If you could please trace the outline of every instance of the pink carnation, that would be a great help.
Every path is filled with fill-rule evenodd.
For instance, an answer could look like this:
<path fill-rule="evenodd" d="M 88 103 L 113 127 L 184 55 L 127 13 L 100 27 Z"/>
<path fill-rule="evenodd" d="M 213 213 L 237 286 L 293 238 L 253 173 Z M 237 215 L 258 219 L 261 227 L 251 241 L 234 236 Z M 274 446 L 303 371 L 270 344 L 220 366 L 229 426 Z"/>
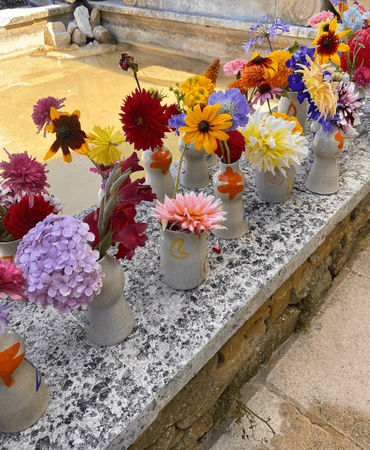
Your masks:
<path fill-rule="evenodd" d="M 225 219 L 226 212 L 222 210 L 220 198 L 215 201 L 213 196 L 208 196 L 204 197 L 202 193 L 197 195 L 193 192 L 190 194 L 177 194 L 175 199 L 171 199 L 166 196 L 163 204 L 157 201 L 157 206 L 154 212 L 154 217 L 158 219 L 165 229 L 169 223 L 171 228 L 178 226 L 181 232 L 187 230 L 190 232 L 199 235 L 203 232 L 208 232 L 213 229 L 220 229 L 224 228 L 219 223 Z"/>
<path fill-rule="evenodd" d="M 316 28 L 319 24 L 323 22 L 332 21 L 334 17 L 334 14 L 330 11 L 322 11 L 317 14 L 316 14 L 309 18 L 308 23 L 308 25 L 314 28 Z"/>
<path fill-rule="evenodd" d="M 226 76 L 236 76 L 242 71 L 244 67 L 249 61 L 242 59 L 236 59 L 225 64 L 223 67 L 224 72 Z"/>

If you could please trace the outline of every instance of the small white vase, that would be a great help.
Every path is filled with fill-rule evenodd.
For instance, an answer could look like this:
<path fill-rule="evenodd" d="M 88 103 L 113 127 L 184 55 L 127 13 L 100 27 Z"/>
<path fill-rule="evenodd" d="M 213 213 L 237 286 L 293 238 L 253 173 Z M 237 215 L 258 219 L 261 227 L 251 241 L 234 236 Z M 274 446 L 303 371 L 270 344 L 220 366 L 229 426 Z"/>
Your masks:
<path fill-rule="evenodd" d="M 206 234 L 201 232 L 200 236 L 193 233 L 189 233 L 185 231 L 172 231 L 167 229 L 162 231 L 160 242 L 160 255 L 161 265 L 167 285 L 176 290 L 187 290 L 195 288 L 204 281 L 206 274 L 206 268 L 208 253 Z"/>
<path fill-rule="evenodd" d="M 0 259 L 7 260 L 13 262 L 14 257 L 16 253 L 18 245 L 21 241 L 23 239 L 18 239 L 13 241 L 5 242 L 0 242 Z"/>
<path fill-rule="evenodd" d="M 343 136 L 336 126 L 334 131 L 330 133 L 321 128 L 317 133 L 314 139 L 312 148 L 315 155 L 314 161 L 306 181 L 306 187 L 312 192 L 320 194 L 332 194 L 338 191 L 340 187 L 339 182 L 338 166 L 337 161 L 343 147 Z"/>
<path fill-rule="evenodd" d="M 306 98 L 301 104 L 298 100 L 298 92 L 288 92 L 288 97 L 281 97 L 278 106 L 278 111 L 287 115 L 296 117 L 298 121 L 302 127 L 304 133 L 307 114 L 308 104 Z"/>
<path fill-rule="evenodd" d="M 245 177 L 239 166 L 239 160 L 231 164 L 226 164 L 220 161 L 218 170 L 213 177 L 213 189 L 215 197 L 222 200 L 223 210 L 227 212 L 226 216 L 226 220 L 222 222 L 222 226 L 226 227 L 226 229 L 218 229 L 212 230 L 213 234 L 220 238 L 229 239 L 233 239 L 238 238 L 244 235 L 248 232 L 248 224 L 245 217 L 244 206 L 242 197 L 245 186 Z"/>
<path fill-rule="evenodd" d="M 261 170 L 263 171 L 256 170 L 255 174 L 256 184 L 258 195 L 262 201 L 269 203 L 282 203 L 289 199 L 293 188 L 295 176 L 295 167 L 293 166 L 285 169 L 286 177 L 277 169 L 275 171 L 275 176 L 272 172 Z"/>
<path fill-rule="evenodd" d="M 6 433 L 13 433 L 21 431 L 29 427 L 39 420 L 48 407 L 50 396 L 50 391 L 44 382 L 40 372 L 29 361 L 25 359 L 25 346 L 22 337 L 17 333 L 5 327 L 4 333 L 0 333 L 0 431 Z"/>
<path fill-rule="evenodd" d="M 311 147 L 309 151 L 309 153 L 306 164 L 307 164 L 308 169 L 310 170 L 314 161 L 314 153 L 312 147 L 314 138 L 315 138 L 317 132 L 321 129 L 321 125 L 316 121 L 312 121 L 311 126 Z"/>
<path fill-rule="evenodd" d="M 117 344 L 127 338 L 131 333 L 135 324 L 135 320 L 132 312 L 123 295 L 124 283 L 124 270 L 114 257 L 107 254 L 98 261 L 105 275 L 103 279 L 103 285 L 100 294 L 94 296 L 93 300 L 87 303 L 87 314 L 86 316 L 87 336 L 90 341 L 100 346 L 109 346 Z"/>
<path fill-rule="evenodd" d="M 180 173 L 180 182 L 182 186 L 192 189 L 196 189 L 204 187 L 208 185 L 210 180 L 206 159 L 207 154 L 204 150 L 198 151 L 195 147 L 194 143 L 192 143 L 185 145 L 181 135 L 179 142 L 180 154 L 185 149 L 184 157 Z"/>
<path fill-rule="evenodd" d="M 166 194 L 169 198 L 173 198 L 175 187 L 173 179 L 169 169 L 172 162 L 172 154 L 165 146 L 155 148 L 154 150 L 150 149 L 143 152 L 143 165 L 146 171 L 146 183 L 152 187 L 152 191 L 157 195 L 157 200 L 162 203 L 163 203 Z"/>

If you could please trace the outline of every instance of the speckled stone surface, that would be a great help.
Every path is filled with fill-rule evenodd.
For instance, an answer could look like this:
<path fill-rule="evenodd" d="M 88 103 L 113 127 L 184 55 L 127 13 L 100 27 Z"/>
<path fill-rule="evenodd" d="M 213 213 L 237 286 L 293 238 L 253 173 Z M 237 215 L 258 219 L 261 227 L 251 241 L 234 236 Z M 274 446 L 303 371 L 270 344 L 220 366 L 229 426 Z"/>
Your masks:
<path fill-rule="evenodd" d="M 284 204 L 275 205 L 262 203 L 256 194 L 253 172 L 246 161 L 240 162 L 246 177 L 244 200 L 250 231 L 242 238 L 230 241 L 220 240 L 222 254 L 217 254 L 211 250 L 216 240 L 214 236 L 209 237 L 209 272 L 205 282 L 197 288 L 186 292 L 175 291 L 167 286 L 161 273 L 158 251 L 160 228 L 150 216 L 150 207 L 139 208 L 139 218 L 149 220 L 147 246 L 138 249 L 132 261 L 122 261 L 126 278 L 124 294 L 134 313 L 137 323 L 132 334 L 122 343 L 113 347 L 101 348 L 87 342 L 85 327 L 85 311 L 78 310 L 62 315 L 52 309 L 43 310 L 40 305 L 18 302 L 13 309 L 11 327 L 23 336 L 27 347 L 27 356 L 41 371 L 52 393 L 48 410 L 34 426 L 22 432 L 10 435 L 0 434 L 0 450 L 79 449 L 126 449 L 145 430 L 163 407 L 200 369 L 256 310 L 303 262 L 325 238 L 328 233 L 370 192 L 369 106 L 367 104 L 362 121 L 362 134 L 355 140 L 347 140 L 339 161 L 341 190 L 336 194 L 328 196 L 313 195 L 305 188 L 306 166 L 299 167 L 292 197 Z M 211 193 L 211 184 L 205 191 Z"/>

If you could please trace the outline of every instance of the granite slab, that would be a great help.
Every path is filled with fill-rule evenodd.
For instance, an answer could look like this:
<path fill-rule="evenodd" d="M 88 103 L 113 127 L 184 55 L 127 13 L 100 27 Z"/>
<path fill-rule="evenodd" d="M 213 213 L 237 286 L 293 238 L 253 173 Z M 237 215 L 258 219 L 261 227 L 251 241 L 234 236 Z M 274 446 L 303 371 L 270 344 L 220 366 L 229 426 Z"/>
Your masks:
<path fill-rule="evenodd" d="M 22 335 L 26 341 L 27 356 L 41 371 L 52 393 L 48 409 L 36 424 L 23 432 L 12 434 L 0 434 L 0 450 L 74 449 L 79 450 L 96 449 L 125 450 L 150 424 L 161 410 L 225 343 L 234 333 L 307 258 L 325 238 L 330 231 L 370 192 L 369 105 L 365 105 L 362 116 L 361 134 L 356 140 L 346 140 L 344 149 L 339 159 L 340 182 L 341 190 L 336 194 L 327 196 L 311 194 L 305 187 L 307 166 L 299 166 L 292 195 L 286 203 L 276 205 L 263 203 L 257 196 L 254 181 L 254 172 L 245 160 L 240 163 L 246 177 L 244 201 L 250 232 L 242 238 L 230 241 L 220 240 L 222 254 L 211 251 L 217 238 L 209 236 L 209 271 L 205 282 L 197 288 L 186 292 L 174 291 L 165 284 L 161 271 L 158 250 L 160 227 L 151 216 L 151 206 L 139 206 L 138 219 L 148 221 L 148 241 L 145 247 L 138 249 L 132 261 L 121 261 L 126 277 L 124 294 L 136 318 L 136 325 L 132 334 L 123 342 L 113 347 L 101 348 L 87 341 L 85 326 L 85 311 L 80 309 L 63 315 L 50 308 L 45 310 L 40 305 L 18 302 L 13 309 L 11 327 Z M 211 185 L 202 191 L 212 193 Z"/>

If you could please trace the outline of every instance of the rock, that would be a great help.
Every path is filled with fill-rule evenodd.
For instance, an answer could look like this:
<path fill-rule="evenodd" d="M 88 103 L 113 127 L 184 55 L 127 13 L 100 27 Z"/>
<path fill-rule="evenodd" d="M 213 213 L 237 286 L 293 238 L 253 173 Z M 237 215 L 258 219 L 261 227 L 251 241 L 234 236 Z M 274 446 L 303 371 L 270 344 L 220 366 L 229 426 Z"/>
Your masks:
<path fill-rule="evenodd" d="M 72 4 L 76 2 L 76 0 L 62 0 L 65 2 Z"/>
<path fill-rule="evenodd" d="M 90 21 L 91 29 L 94 30 L 94 28 L 100 25 L 100 19 L 101 21 L 100 12 L 98 8 L 94 8 L 91 13 L 90 17 Z"/>
<path fill-rule="evenodd" d="M 74 14 L 78 27 L 82 33 L 83 33 L 89 38 L 94 38 L 93 33 L 90 24 L 89 17 L 89 13 L 88 9 L 84 6 L 80 6 L 75 9 Z"/>
<path fill-rule="evenodd" d="M 81 31 L 78 27 L 73 31 L 72 36 L 72 42 L 77 45 L 82 46 L 86 44 L 86 36 L 85 34 L 81 32 Z"/>
<path fill-rule="evenodd" d="M 72 35 L 72 34 L 77 27 L 77 24 L 76 20 L 72 20 L 74 21 L 69 22 L 67 27 L 67 31 Z"/>
<path fill-rule="evenodd" d="M 116 44 L 116 42 L 112 37 L 110 33 L 107 29 L 100 25 L 96 27 L 95 27 L 93 31 L 94 38 L 100 43 L 105 44 Z"/>
<path fill-rule="evenodd" d="M 54 48 L 64 48 L 70 45 L 71 38 L 70 34 L 66 30 L 65 25 L 61 22 L 50 22 L 45 26 L 44 34 L 45 44 L 50 46 Z"/>

